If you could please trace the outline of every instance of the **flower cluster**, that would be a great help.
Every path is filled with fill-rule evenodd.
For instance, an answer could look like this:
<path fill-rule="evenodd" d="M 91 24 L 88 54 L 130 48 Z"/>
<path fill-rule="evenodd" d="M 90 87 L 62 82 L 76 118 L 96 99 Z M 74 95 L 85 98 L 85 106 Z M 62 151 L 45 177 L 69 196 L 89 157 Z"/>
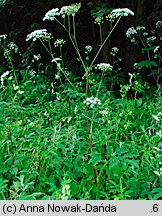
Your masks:
<path fill-rule="evenodd" d="M 1 42 L 1 41 L 6 39 L 7 37 L 7 35 L 5 34 L 1 35 L 0 36 L 0 44 Z"/>
<path fill-rule="evenodd" d="M 113 47 L 112 49 L 111 47 L 111 51 L 110 55 L 114 56 L 118 53 L 119 49 L 117 47 Z"/>
<path fill-rule="evenodd" d="M 147 43 L 148 43 L 152 42 L 156 40 L 156 37 L 154 36 L 149 37 L 147 39 Z"/>
<path fill-rule="evenodd" d="M 36 74 L 36 70 L 35 72 L 32 68 L 29 72 L 30 76 L 33 78 L 34 78 Z"/>
<path fill-rule="evenodd" d="M 84 100 L 84 104 L 85 104 L 91 108 L 92 108 L 96 105 L 99 104 L 97 105 L 101 105 L 101 101 L 96 97 L 93 97 L 93 96 L 89 98 L 86 98 L 86 100 Z"/>
<path fill-rule="evenodd" d="M 90 45 L 87 45 L 85 48 L 86 52 L 90 53 L 93 49 L 94 48 Z"/>
<path fill-rule="evenodd" d="M 1 86 L 5 85 L 4 84 L 4 78 L 9 75 L 10 71 L 7 71 L 3 73 L 0 78 L 1 82 Z"/>
<path fill-rule="evenodd" d="M 103 109 L 105 110 L 99 111 L 99 112 L 103 117 L 108 115 L 108 113 L 109 113 L 107 108 Z"/>
<path fill-rule="evenodd" d="M 126 35 L 128 38 L 131 38 L 133 34 L 134 37 L 134 34 L 137 34 L 137 30 L 133 27 L 131 27 L 127 30 Z"/>
<path fill-rule="evenodd" d="M 39 61 L 41 59 L 41 55 L 39 54 L 37 55 L 33 55 L 33 59 L 37 61 Z"/>
<path fill-rule="evenodd" d="M 71 16 L 75 16 L 76 12 L 77 13 L 81 6 L 81 3 L 74 3 L 72 4 L 67 6 L 63 6 L 60 10 L 58 8 L 54 8 L 48 11 L 45 15 L 43 19 L 43 21 L 48 20 L 54 21 L 52 20 L 54 20 L 56 16 L 60 16 L 60 14 L 63 18 L 67 15 L 68 16 L 73 15 Z"/>
<path fill-rule="evenodd" d="M 101 64 L 96 64 L 98 65 L 94 68 L 101 70 L 103 72 L 109 71 L 113 69 L 113 67 L 108 63 L 99 63 Z"/>
<path fill-rule="evenodd" d="M 100 25 L 103 23 L 103 17 L 99 16 L 95 18 L 94 23 Z"/>
<path fill-rule="evenodd" d="M 129 16 L 130 15 L 134 16 L 134 12 L 127 8 L 117 8 L 119 9 L 115 9 L 110 12 L 111 13 L 106 16 L 107 20 L 113 21 L 117 18 L 124 16 Z"/>
<path fill-rule="evenodd" d="M 12 50 L 13 51 L 16 53 L 18 52 L 18 46 L 13 42 L 11 42 L 7 45 L 10 51 Z"/>
<path fill-rule="evenodd" d="M 58 8 L 54 8 L 52 9 L 46 13 L 43 19 L 43 21 L 48 20 L 49 20 L 53 21 L 55 18 L 55 16 L 59 16 L 60 14 L 59 9 Z"/>
<path fill-rule="evenodd" d="M 60 15 L 61 14 L 63 18 L 67 15 L 70 16 L 70 15 L 75 16 L 76 12 L 77 13 L 81 6 L 81 3 L 74 3 L 72 4 L 67 6 L 63 6 L 60 11 Z"/>
<path fill-rule="evenodd" d="M 130 38 L 139 32 L 146 30 L 147 29 L 143 26 L 138 26 L 135 28 L 136 27 L 131 27 L 127 30 L 126 35 L 129 39 Z"/>
<path fill-rule="evenodd" d="M 137 26 L 136 29 L 138 31 L 142 31 L 147 29 L 143 26 Z"/>
<path fill-rule="evenodd" d="M 156 24 L 156 28 L 161 28 L 162 26 L 162 21 L 157 21 Z"/>
<path fill-rule="evenodd" d="M 47 33 L 47 30 L 45 29 L 38 29 L 40 30 L 36 30 L 27 35 L 26 41 L 32 40 L 35 41 L 38 39 L 45 39 L 50 38 L 48 37 L 52 34 Z"/>
<path fill-rule="evenodd" d="M 54 43 L 55 48 L 56 47 L 60 46 L 61 48 L 63 45 L 63 43 L 64 45 L 66 41 L 62 39 L 57 39 Z"/>

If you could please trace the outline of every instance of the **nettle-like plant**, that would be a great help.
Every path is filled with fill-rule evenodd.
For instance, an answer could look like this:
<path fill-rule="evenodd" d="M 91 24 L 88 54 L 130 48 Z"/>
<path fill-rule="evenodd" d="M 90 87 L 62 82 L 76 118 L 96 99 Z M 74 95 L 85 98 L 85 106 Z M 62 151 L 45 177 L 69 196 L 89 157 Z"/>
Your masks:
<path fill-rule="evenodd" d="M 84 59 L 81 54 L 78 44 L 76 34 L 76 24 L 75 20 L 76 18 L 76 14 L 79 10 L 81 6 L 81 3 L 74 3 L 67 6 L 63 6 L 61 9 L 57 8 L 53 8 L 46 13 L 42 21 L 48 20 L 57 22 L 65 31 L 68 35 L 73 46 L 78 56 L 78 58 L 84 70 L 83 80 L 85 80 L 85 94 L 83 97 L 84 103 L 84 107 L 87 125 L 88 134 L 89 140 L 90 151 L 92 152 L 93 148 L 93 127 L 95 116 L 95 111 L 97 107 L 101 105 L 101 101 L 98 97 L 100 92 L 103 80 L 107 73 L 110 77 L 113 70 L 113 66 L 111 64 L 103 62 L 96 65 L 95 62 L 102 49 L 110 37 L 120 20 L 122 16 L 135 15 L 132 11 L 126 8 L 110 10 L 108 14 L 102 14 L 96 17 L 95 18 L 94 22 L 98 24 L 100 28 L 100 46 L 95 56 L 91 62 L 89 62 L 90 58 L 89 57 L 93 48 L 88 44 L 85 49 L 86 58 Z M 55 56 L 52 48 L 52 44 L 51 40 L 53 35 L 45 29 L 40 29 L 34 31 L 27 35 L 26 41 L 33 41 L 39 40 L 51 57 L 51 61 L 55 63 L 57 72 L 55 78 L 62 83 L 61 76 L 63 74 L 69 83 L 76 92 L 77 95 L 78 91 L 77 88 L 70 79 L 68 75 L 68 72 L 64 65 L 63 53 L 62 48 L 65 42 L 63 39 L 57 39 L 54 44 L 55 47 L 59 47 L 60 52 L 60 56 Z M 102 23 L 105 15 L 107 22 L 110 22 L 110 30 L 104 40 L 102 36 L 101 21 Z M 91 76 L 94 70 L 101 71 L 100 79 L 97 84 L 91 80 Z M 115 55 L 118 51 L 116 48 L 111 51 L 112 56 L 116 56 Z M 96 86 L 95 92 L 90 88 L 90 84 L 94 84 Z M 96 169 L 94 168 L 96 177 L 98 183 L 99 176 Z M 60 21 L 60 17 L 62 17 L 62 21 Z"/>
<path fill-rule="evenodd" d="M 146 29 L 147 28 L 143 26 L 131 27 L 127 30 L 126 35 L 134 45 L 138 46 L 144 58 L 144 60 L 134 64 L 134 70 L 138 72 L 140 72 L 145 68 L 149 71 L 147 76 L 153 76 L 154 79 L 158 87 L 160 87 L 160 79 L 162 75 L 162 63 L 161 48 L 160 44 L 162 40 L 161 32 L 162 26 L 162 21 L 158 21 L 156 24 L 156 30 L 154 30 L 148 33 Z"/>

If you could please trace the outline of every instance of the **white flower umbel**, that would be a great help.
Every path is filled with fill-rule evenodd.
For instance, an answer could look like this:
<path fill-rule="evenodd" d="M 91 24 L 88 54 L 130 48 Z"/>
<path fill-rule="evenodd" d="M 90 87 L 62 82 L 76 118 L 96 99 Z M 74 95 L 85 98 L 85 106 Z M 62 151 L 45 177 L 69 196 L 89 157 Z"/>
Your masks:
<path fill-rule="evenodd" d="M 111 13 L 106 16 L 106 17 L 108 20 L 113 21 L 117 18 L 124 16 L 129 16 L 130 15 L 134 16 L 134 12 L 127 8 L 117 8 L 119 9 L 115 9 L 110 12 Z"/>
<path fill-rule="evenodd" d="M 99 63 L 101 64 L 96 64 L 98 65 L 94 68 L 101 70 L 103 72 L 110 71 L 114 68 L 108 63 Z"/>
<path fill-rule="evenodd" d="M 56 47 L 60 47 L 58 46 L 62 47 L 63 45 L 63 43 L 64 45 L 66 41 L 62 39 L 57 39 L 54 43 L 55 48 Z"/>
<path fill-rule="evenodd" d="M 156 36 L 152 36 L 147 38 L 147 43 L 154 42 L 156 40 Z"/>
<path fill-rule="evenodd" d="M 89 98 L 86 98 L 86 100 L 84 100 L 84 105 L 85 103 L 88 107 L 89 105 L 89 108 L 92 108 L 96 105 L 101 105 L 101 101 L 96 97 L 93 97 L 93 96 Z"/>
<path fill-rule="evenodd" d="M 5 34 L 1 35 L 0 36 L 0 43 L 3 39 L 4 41 L 7 37 L 7 35 Z"/>
<path fill-rule="evenodd" d="M 42 39 L 49 35 L 49 32 L 48 34 L 46 29 L 38 29 L 40 30 L 36 30 L 27 35 L 26 41 L 32 40 L 35 41 L 38 39 Z"/>
<path fill-rule="evenodd" d="M 99 16 L 95 18 L 94 23 L 99 25 L 103 23 L 103 17 Z"/>
<path fill-rule="evenodd" d="M 58 8 L 54 8 L 50 10 L 45 14 L 45 15 L 43 19 L 43 21 L 48 20 L 52 21 L 56 18 L 55 17 L 60 15 L 59 9 Z"/>
<path fill-rule="evenodd" d="M 94 48 L 90 45 L 87 45 L 85 48 L 86 52 L 90 53 L 93 49 Z"/>
<path fill-rule="evenodd" d="M 156 28 L 161 28 L 162 26 L 162 21 L 157 21 L 156 24 Z"/>
<path fill-rule="evenodd" d="M 39 61 L 41 59 L 41 55 L 39 54 L 37 55 L 33 55 L 33 59 L 37 61 Z"/>
<path fill-rule="evenodd" d="M 16 54 L 18 51 L 18 47 L 14 42 L 10 42 L 7 46 L 9 48 L 10 52 L 11 50 L 15 52 Z"/>
<path fill-rule="evenodd" d="M 129 39 L 130 38 L 136 34 L 137 34 L 137 30 L 133 27 L 131 27 L 127 30 L 126 35 Z"/>
<path fill-rule="evenodd" d="M 99 111 L 99 112 L 103 117 L 108 115 L 108 113 L 109 113 L 107 108 L 103 109 L 105 110 Z"/>
<path fill-rule="evenodd" d="M 119 49 L 117 47 L 113 47 L 112 49 L 111 47 L 111 51 L 110 55 L 114 56 L 118 53 Z"/>
<path fill-rule="evenodd" d="M 0 78 L 1 82 L 1 87 L 3 87 L 4 83 L 4 79 L 8 74 L 9 76 L 10 71 L 7 71 L 3 73 Z"/>
<path fill-rule="evenodd" d="M 67 6 L 63 6 L 60 11 L 60 16 L 61 14 L 63 18 L 67 15 L 68 16 L 73 15 L 71 16 L 75 16 L 76 12 L 77 13 L 81 6 L 81 3 L 72 3 L 72 4 Z"/>

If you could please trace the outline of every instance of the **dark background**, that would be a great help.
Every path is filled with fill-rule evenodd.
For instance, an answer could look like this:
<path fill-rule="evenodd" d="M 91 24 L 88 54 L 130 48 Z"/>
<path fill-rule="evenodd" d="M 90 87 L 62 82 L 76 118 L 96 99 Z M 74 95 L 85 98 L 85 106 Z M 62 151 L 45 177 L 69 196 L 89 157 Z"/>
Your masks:
<path fill-rule="evenodd" d="M 155 28 L 155 24 L 158 20 L 162 20 L 162 0 L 111 0 L 107 1 L 101 0 L 72 1 L 66 0 L 62 1 L 48 0 L 8 0 L 4 1 L 0 1 L 0 34 L 5 34 L 9 35 L 10 39 L 15 41 L 23 52 L 31 44 L 26 42 L 26 35 L 32 31 L 38 29 L 45 28 L 54 35 L 54 39 L 61 38 L 65 39 L 67 43 L 64 53 L 68 61 L 75 65 L 76 55 L 70 43 L 68 43 L 68 37 L 64 31 L 54 22 L 48 21 L 43 22 L 43 17 L 48 10 L 75 2 L 81 2 L 82 6 L 76 16 L 77 18 L 77 34 L 79 46 L 81 49 L 87 45 L 91 45 L 97 49 L 98 48 L 99 30 L 93 22 L 93 20 L 90 14 L 91 9 L 98 7 L 117 8 L 124 7 L 131 9 L 135 14 L 135 16 L 123 17 L 102 52 L 98 60 L 100 62 L 109 62 L 109 57 L 107 54 L 107 50 L 111 47 L 116 46 L 120 48 L 120 53 L 124 61 L 122 66 L 125 72 L 126 73 L 131 70 L 133 64 L 141 58 L 137 47 L 133 46 L 125 34 L 128 28 L 132 26 L 143 25 L 147 27 L 150 31 Z M 49 59 L 40 44 L 36 44 L 34 48 L 37 53 L 44 55 L 44 61 L 48 64 Z M 103 23 L 103 30 L 107 32 L 108 25 Z M 67 51 L 71 53 L 66 55 Z"/>

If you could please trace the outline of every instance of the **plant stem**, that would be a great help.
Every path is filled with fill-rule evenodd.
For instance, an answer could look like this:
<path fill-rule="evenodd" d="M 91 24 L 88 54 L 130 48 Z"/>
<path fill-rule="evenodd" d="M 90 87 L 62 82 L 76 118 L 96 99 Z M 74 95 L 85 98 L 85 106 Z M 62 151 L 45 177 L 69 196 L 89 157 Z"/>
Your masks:
<path fill-rule="evenodd" d="M 120 16 L 117 21 L 108 35 L 101 46 L 100 47 L 96 55 L 91 63 L 89 67 L 91 68 L 93 65 L 95 61 L 102 49 L 105 44 L 109 38 L 115 28 L 119 22 L 121 18 Z"/>

